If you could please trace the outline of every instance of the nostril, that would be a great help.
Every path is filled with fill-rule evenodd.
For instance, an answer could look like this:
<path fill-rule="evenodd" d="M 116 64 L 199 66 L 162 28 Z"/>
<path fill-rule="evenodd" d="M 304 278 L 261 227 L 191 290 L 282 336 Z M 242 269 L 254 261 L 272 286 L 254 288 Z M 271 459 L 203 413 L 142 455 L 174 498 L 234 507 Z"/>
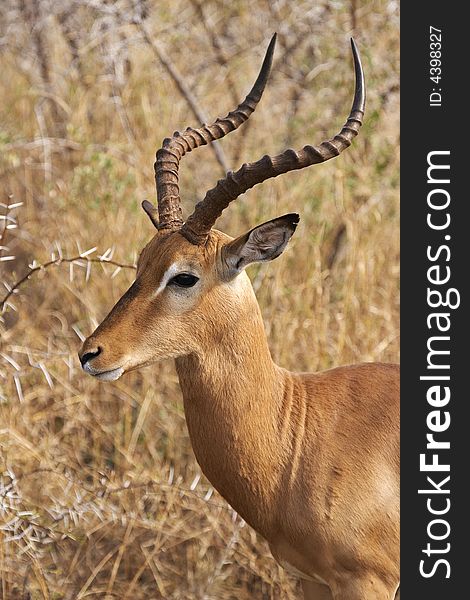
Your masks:
<path fill-rule="evenodd" d="M 83 367 L 89 360 L 90 360 L 94 358 L 99 355 L 102 351 L 102 347 L 98 347 L 94 350 L 92 350 L 85 353 L 80 357 L 80 361 Z"/>

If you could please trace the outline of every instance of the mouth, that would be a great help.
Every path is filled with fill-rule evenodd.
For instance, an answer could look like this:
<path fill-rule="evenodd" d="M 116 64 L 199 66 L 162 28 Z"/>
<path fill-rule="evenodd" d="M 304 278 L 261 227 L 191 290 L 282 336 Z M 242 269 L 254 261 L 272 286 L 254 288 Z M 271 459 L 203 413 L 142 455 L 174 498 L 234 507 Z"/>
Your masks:
<path fill-rule="evenodd" d="M 96 370 L 88 364 L 84 364 L 83 370 L 97 379 L 101 381 L 114 381 L 118 379 L 124 373 L 124 369 L 121 367 L 105 371 L 98 371 Z"/>
<path fill-rule="evenodd" d="M 124 369 L 121 367 L 107 371 L 96 373 L 93 376 L 99 380 L 102 381 L 114 381 L 120 378 L 123 373 L 124 373 Z"/>

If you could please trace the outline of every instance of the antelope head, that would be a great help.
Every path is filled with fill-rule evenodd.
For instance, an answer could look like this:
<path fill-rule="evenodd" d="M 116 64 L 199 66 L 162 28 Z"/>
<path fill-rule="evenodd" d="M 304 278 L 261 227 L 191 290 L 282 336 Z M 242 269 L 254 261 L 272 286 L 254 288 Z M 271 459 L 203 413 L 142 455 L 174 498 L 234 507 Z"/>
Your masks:
<path fill-rule="evenodd" d="M 356 83 L 353 105 L 346 123 L 335 137 L 316 146 L 307 145 L 298 151 L 288 149 L 274 157 L 266 155 L 256 162 L 245 164 L 236 172 L 230 172 L 213 187 L 195 207 L 194 212 L 183 222 L 178 182 L 179 162 L 186 153 L 222 137 L 236 129 L 248 119 L 262 96 L 271 67 L 275 43 L 275 34 L 270 43 L 257 80 L 244 101 L 224 118 L 197 129 L 187 128 L 183 133 L 175 132 L 171 138 L 166 138 L 156 155 L 155 170 L 158 207 L 145 200 L 141 205 L 158 231 L 140 254 L 135 281 L 95 331 L 84 343 L 79 355 L 84 370 L 99 379 L 107 381 L 119 378 L 123 373 L 161 359 L 202 353 L 206 346 L 219 343 L 232 323 L 259 310 L 250 282 L 244 270 L 250 263 L 272 260 L 281 254 L 294 232 L 299 220 L 298 214 L 287 214 L 264 223 L 235 239 L 212 228 L 223 211 L 234 200 L 253 186 L 284 173 L 324 162 L 337 156 L 350 145 L 361 125 L 365 106 L 365 88 L 362 68 L 356 44 L 351 39 Z"/>

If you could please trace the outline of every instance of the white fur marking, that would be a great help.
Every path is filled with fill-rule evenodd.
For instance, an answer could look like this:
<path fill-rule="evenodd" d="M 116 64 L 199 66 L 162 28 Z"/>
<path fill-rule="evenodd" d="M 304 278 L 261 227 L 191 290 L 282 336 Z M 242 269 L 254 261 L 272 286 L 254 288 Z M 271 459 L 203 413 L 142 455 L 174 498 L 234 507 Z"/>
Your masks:
<path fill-rule="evenodd" d="M 178 273 L 182 271 L 181 267 L 177 263 L 173 263 L 165 272 L 162 277 L 160 284 L 154 293 L 154 297 L 157 297 L 163 290 L 166 286 L 169 280 Z"/>

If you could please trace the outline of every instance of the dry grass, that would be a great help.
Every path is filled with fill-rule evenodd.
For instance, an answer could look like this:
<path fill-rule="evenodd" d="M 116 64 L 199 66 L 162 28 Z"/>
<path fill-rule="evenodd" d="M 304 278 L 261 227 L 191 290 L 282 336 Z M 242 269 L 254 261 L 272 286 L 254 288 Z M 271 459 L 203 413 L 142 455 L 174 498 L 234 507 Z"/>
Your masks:
<path fill-rule="evenodd" d="M 398 19 L 396 2 L 386 0 L 270 2 L 174 1 L 6 0 L 0 4 L 0 203 L 24 205 L 0 210 L 0 235 L 1 279 L 8 285 L 22 277 L 33 260 L 44 263 L 61 256 L 71 258 L 97 245 L 97 251 L 78 261 L 38 270 L 8 301 L 0 329 L 0 596 L 5 599 L 152 598 L 236 599 L 298 597 L 297 584 L 271 558 L 264 542 L 238 518 L 201 475 L 189 444 L 174 365 L 164 363 L 129 374 L 113 384 L 101 384 L 81 374 L 76 355 L 80 339 L 92 330 L 132 280 L 133 270 L 86 260 L 101 256 L 128 265 L 153 232 L 139 205 L 144 197 L 154 198 L 153 155 L 163 136 L 194 122 L 190 108 L 139 29 L 139 19 L 179 73 L 200 107 L 210 118 L 223 114 L 248 90 L 272 31 L 280 32 L 274 70 L 264 99 L 247 127 L 223 140 L 220 148 L 230 168 L 288 146 L 320 141 L 341 126 L 351 103 L 352 71 L 348 38 L 353 30 L 362 51 L 369 89 L 367 120 L 352 149 L 333 162 L 272 181 L 248 193 L 220 220 L 219 227 L 233 235 L 285 212 L 300 211 L 302 223 L 282 259 L 250 271 L 262 308 L 274 359 L 292 370 L 316 370 L 350 362 L 398 360 Z M 211 149 L 204 148 L 187 157 L 181 169 L 185 212 L 223 172 Z"/>

